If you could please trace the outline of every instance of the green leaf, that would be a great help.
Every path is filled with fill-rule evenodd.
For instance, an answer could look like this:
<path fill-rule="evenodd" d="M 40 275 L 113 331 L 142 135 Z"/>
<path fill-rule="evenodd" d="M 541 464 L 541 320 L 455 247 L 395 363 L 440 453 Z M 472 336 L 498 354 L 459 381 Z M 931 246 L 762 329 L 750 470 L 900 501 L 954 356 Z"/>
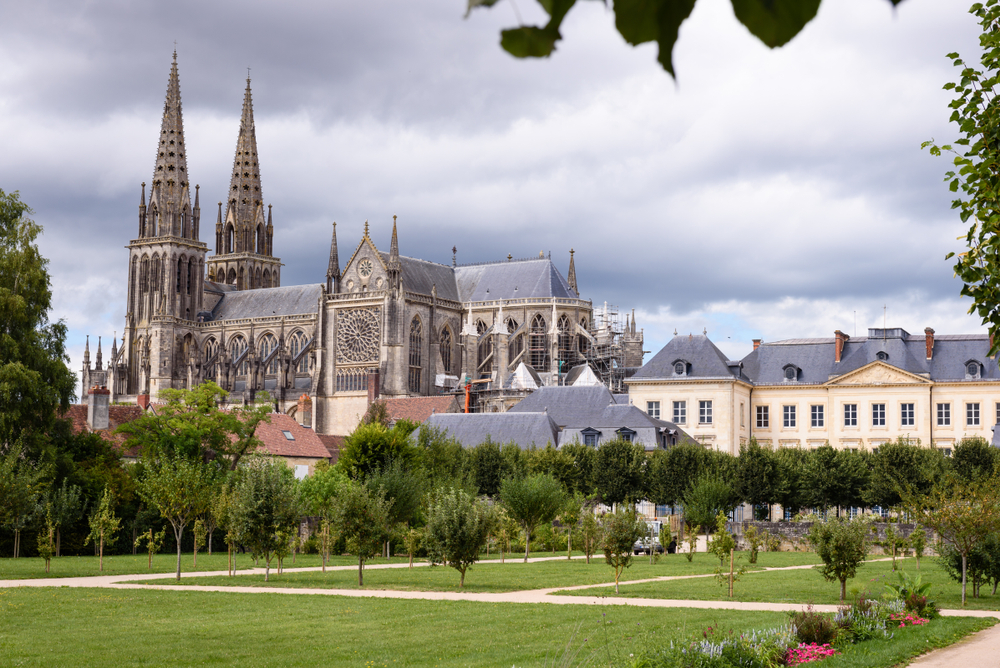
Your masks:
<path fill-rule="evenodd" d="M 613 5 L 616 27 L 627 43 L 634 46 L 643 43 L 657 40 L 659 35 L 659 27 L 657 17 L 663 3 L 662 0 L 615 0 Z"/>
<path fill-rule="evenodd" d="M 541 28 L 534 26 L 523 26 L 519 28 L 509 29 L 501 31 L 501 47 L 512 55 L 519 58 L 534 57 L 548 57 L 555 48 L 555 43 L 560 37 L 558 31 L 551 31 L 547 28 Z"/>
<path fill-rule="evenodd" d="M 667 72 L 676 77 L 672 61 L 672 50 L 678 36 L 681 23 L 689 16 L 694 7 L 695 0 L 662 0 L 657 16 L 658 30 L 658 43 L 659 47 L 658 60 Z"/>
<path fill-rule="evenodd" d="M 468 0 L 467 6 L 467 10 L 463 18 L 468 18 L 468 17 L 472 10 L 481 7 L 491 7 L 496 4 L 500 0 Z"/>
<path fill-rule="evenodd" d="M 735 15 L 745 27 L 771 49 L 784 45 L 800 32 L 807 23 L 815 17 L 821 0 L 731 0 Z"/>

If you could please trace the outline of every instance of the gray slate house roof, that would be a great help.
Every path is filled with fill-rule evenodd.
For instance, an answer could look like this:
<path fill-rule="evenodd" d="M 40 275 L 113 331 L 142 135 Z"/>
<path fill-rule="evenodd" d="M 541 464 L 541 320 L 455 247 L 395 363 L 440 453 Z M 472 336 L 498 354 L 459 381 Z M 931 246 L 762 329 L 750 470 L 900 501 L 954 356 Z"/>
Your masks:
<path fill-rule="evenodd" d="M 900 328 L 871 328 L 867 337 L 845 337 L 840 362 L 836 361 L 837 338 L 791 339 L 762 344 L 740 361 L 731 361 L 705 336 L 677 335 L 631 378 L 637 380 L 665 380 L 689 378 L 722 378 L 740 380 L 756 386 L 792 384 L 822 384 L 878 361 L 932 381 L 965 381 L 1000 380 L 1000 368 L 996 359 L 988 357 L 989 337 L 985 335 L 934 335 L 933 330 L 922 336 L 914 336 Z M 932 343 L 931 359 L 927 360 L 928 335 Z M 684 372 L 679 374 L 675 364 L 684 362 Z M 969 364 L 977 373 L 970 373 Z"/>
<path fill-rule="evenodd" d="M 547 413 L 561 429 L 570 425 L 589 426 L 585 423 L 594 421 L 595 416 L 601 415 L 609 404 L 616 403 L 615 396 L 606 387 L 602 386 L 548 386 L 540 387 L 509 409 L 508 413 Z"/>
<path fill-rule="evenodd" d="M 843 345 L 841 361 L 836 363 L 836 339 L 794 339 L 762 344 L 743 359 L 743 370 L 756 385 L 807 384 L 822 384 L 875 362 L 880 362 L 932 381 L 961 381 L 1000 380 L 1000 368 L 996 359 L 988 357 L 989 339 L 988 335 L 936 335 L 932 334 L 932 358 L 928 361 L 926 351 L 927 336 L 914 336 L 899 328 L 880 329 L 872 328 L 867 337 L 848 338 Z M 785 376 L 790 364 L 793 370 L 794 380 Z M 977 374 L 969 374 L 968 364 L 975 364 Z"/>
<path fill-rule="evenodd" d="M 558 444 L 558 428 L 551 418 L 544 413 L 507 413 L 440 413 L 432 415 L 424 424 L 428 426 L 445 430 L 448 436 L 455 439 L 464 447 L 473 447 L 482 443 L 489 437 L 492 441 L 502 444 L 513 442 L 524 449 L 534 446 L 543 448 L 550 443 L 554 445 Z"/>
<path fill-rule="evenodd" d="M 680 335 L 673 338 L 647 363 L 640 368 L 631 378 L 635 380 L 668 379 L 678 377 L 721 378 L 742 380 L 749 383 L 749 378 L 742 369 L 741 362 L 729 360 L 705 335 Z M 682 362 L 684 369 L 683 373 L 677 373 L 675 366 Z"/>
<path fill-rule="evenodd" d="M 212 311 L 212 320 L 225 320 L 309 314 L 317 314 L 322 288 L 321 284 L 302 285 L 237 291 L 221 290 L 214 290 L 221 294 L 221 299 Z"/>
<path fill-rule="evenodd" d="M 508 299 L 579 298 L 578 294 L 574 291 L 549 258 L 535 258 L 537 259 L 517 260 L 461 266 L 454 268 L 458 292 L 463 302 Z"/>

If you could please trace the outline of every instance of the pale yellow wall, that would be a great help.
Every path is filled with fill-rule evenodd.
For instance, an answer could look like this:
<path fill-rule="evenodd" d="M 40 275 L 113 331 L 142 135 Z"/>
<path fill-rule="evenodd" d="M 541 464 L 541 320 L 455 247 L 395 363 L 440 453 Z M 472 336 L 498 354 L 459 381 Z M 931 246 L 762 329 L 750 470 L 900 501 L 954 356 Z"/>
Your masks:
<path fill-rule="evenodd" d="M 685 401 L 687 409 L 686 421 L 677 423 L 684 431 L 707 446 L 738 455 L 741 439 L 749 439 L 749 417 L 746 412 L 750 402 L 750 388 L 744 383 L 724 380 L 706 381 L 692 379 L 688 381 L 676 381 L 672 380 L 656 381 L 628 380 L 629 396 L 634 405 L 645 411 L 648 401 L 660 401 L 660 419 L 674 422 L 673 401 Z M 712 424 L 703 424 L 699 422 L 700 401 L 712 401 Z M 741 402 L 744 406 L 744 419 L 741 424 L 739 411 Z"/>
<path fill-rule="evenodd" d="M 992 440 L 992 428 L 997 422 L 997 406 L 1000 401 L 1000 382 L 973 382 L 935 383 L 877 363 L 855 373 L 836 378 L 824 385 L 789 384 L 751 388 L 738 382 L 688 380 L 628 381 L 632 403 L 645 411 L 647 401 L 661 401 L 661 419 L 672 420 L 672 401 L 688 401 L 688 420 L 681 427 L 695 438 L 720 450 L 737 454 L 741 443 L 753 436 L 761 443 L 774 447 L 816 448 L 827 443 L 839 448 L 870 449 L 899 437 L 909 438 L 926 445 L 933 444 L 940 448 L 951 448 L 963 438 L 977 436 Z M 713 425 L 698 425 L 698 400 L 713 400 Z M 936 406 L 939 402 L 951 405 L 951 426 L 938 426 L 936 418 Z M 814 404 L 824 406 L 824 427 L 811 427 L 811 408 Z M 914 403 L 914 426 L 901 425 L 901 407 L 907 403 Z M 966 408 L 967 403 L 979 403 L 979 425 L 967 425 Z M 845 426 L 844 404 L 857 404 L 857 426 Z M 785 405 L 796 406 L 796 427 L 784 428 L 783 409 Z M 756 406 L 769 406 L 769 427 L 756 427 Z M 873 426 L 873 404 L 885 404 L 885 426 Z M 740 420 L 741 403 L 744 408 L 742 427 Z"/>
<path fill-rule="evenodd" d="M 321 417 L 319 433 L 338 435 L 347 435 L 353 431 L 368 408 L 367 392 L 345 393 L 332 397 L 319 397 L 316 401 L 321 412 Z"/>

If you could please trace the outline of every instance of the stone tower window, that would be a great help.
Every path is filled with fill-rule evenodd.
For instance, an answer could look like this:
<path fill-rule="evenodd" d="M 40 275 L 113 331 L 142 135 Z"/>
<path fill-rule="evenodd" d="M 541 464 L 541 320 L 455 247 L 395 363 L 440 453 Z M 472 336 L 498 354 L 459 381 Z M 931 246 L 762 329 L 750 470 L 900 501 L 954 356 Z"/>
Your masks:
<path fill-rule="evenodd" d="M 547 327 L 544 319 L 539 313 L 532 319 L 529 331 L 529 358 L 531 366 L 536 370 L 545 371 L 549 365 L 549 357 L 547 337 Z"/>
<path fill-rule="evenodd" d="M 298 354 L 303 350 L 307 342 L 305 335 L 300 329 L 293 333 L 289 339 L 289 347 L 293 361 Z M 307 355 L 302 355 L 301 359 L 294 365 L 294 373 L 308 373 L 308 360 Z"/>
<path fill-rule="evenodd" d="M 560 370 L 567 371 L 571 361 L 570 356 L 572 351 L 571 336 L 571 323 L 569 319 L 566 315 L 561 315 L 557 322 L 558 338 L 558 349 L 559 361 L 563 363 Z"/>
<path fill-rule="evenodd" d="M 421 390 L 422 332 L 422 326 L 419 317 L 415 317 L 411 320 L 409 339 L 409 391 L 418 394 Z"/>
<path fill-rule="evenodd" d="M 441 331 L 440 342 L 440 348 L 443 370 L 446 374 L 451 373 L 451 365 L 453 340 L 450 328 L 446 327 Z"/>
<path fill-rule="evenodd" d="M 246 339 L 241 335 L 236 335 L 230 341 L 228 348 L 230 358 L 233 364 L 236 364 L 235 371 L 235 375 L 240 376 L 246 376 L 248 368 L 246 356 L 244 354 L 248 347 Z"/>

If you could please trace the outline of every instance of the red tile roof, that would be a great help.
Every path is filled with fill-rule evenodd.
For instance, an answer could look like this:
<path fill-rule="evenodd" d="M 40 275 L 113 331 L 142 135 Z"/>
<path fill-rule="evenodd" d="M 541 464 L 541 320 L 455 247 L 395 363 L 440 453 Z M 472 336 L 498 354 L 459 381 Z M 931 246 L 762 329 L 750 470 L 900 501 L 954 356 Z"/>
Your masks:
<path fill-rule="evenodd" d="M 274 456 L 325 459 L 330 458 L 330 453 L 320 438 L 314 431 L 299 424 L 290 415 L 274 413 L 270 415 L 271 423 L 262 423 L 257 426 L 256 435 L 263 443 L 263 449 Z M 289 432 L 294 438 L 290 439 L 285 436 L 284 431 Z"/>
<path fill-rule="evenodd" d="M 442 396 L 389 398 L 385 400 L 389 417 L 392 422 L 404 419 L 419 423 L 426 421 L 432 414 L 441 413 L 456 413 L 461 412 L 461 406 L 456 397 L 449 395 Z"/>
<path fill-rule="evenodd" d="M 317 434 L 317 435 L 326 447 L 329 453 L 330 462 L 335 464 L 339 457 L 340 450 L 342 449 L 346 436 L 336 435 Z"/>
<path fill-rule="evenodd" d="M 119 425 L 132 422 L 143 414 L 143 409 L 137 405 L 109 405 L 109 428 L 95 431 L 104 439 L 116 445 L 125 457 L 135 457 L 137 453 L 133 450 L 124 451 L 125 435 L 113 433 Z M 84 404 L 74 404 L 69 407 L 62 417 L 70 420 L 72 424 L 72 429 L 75 434 L 92 432 L 87 422 L 88 406 Z"/>

